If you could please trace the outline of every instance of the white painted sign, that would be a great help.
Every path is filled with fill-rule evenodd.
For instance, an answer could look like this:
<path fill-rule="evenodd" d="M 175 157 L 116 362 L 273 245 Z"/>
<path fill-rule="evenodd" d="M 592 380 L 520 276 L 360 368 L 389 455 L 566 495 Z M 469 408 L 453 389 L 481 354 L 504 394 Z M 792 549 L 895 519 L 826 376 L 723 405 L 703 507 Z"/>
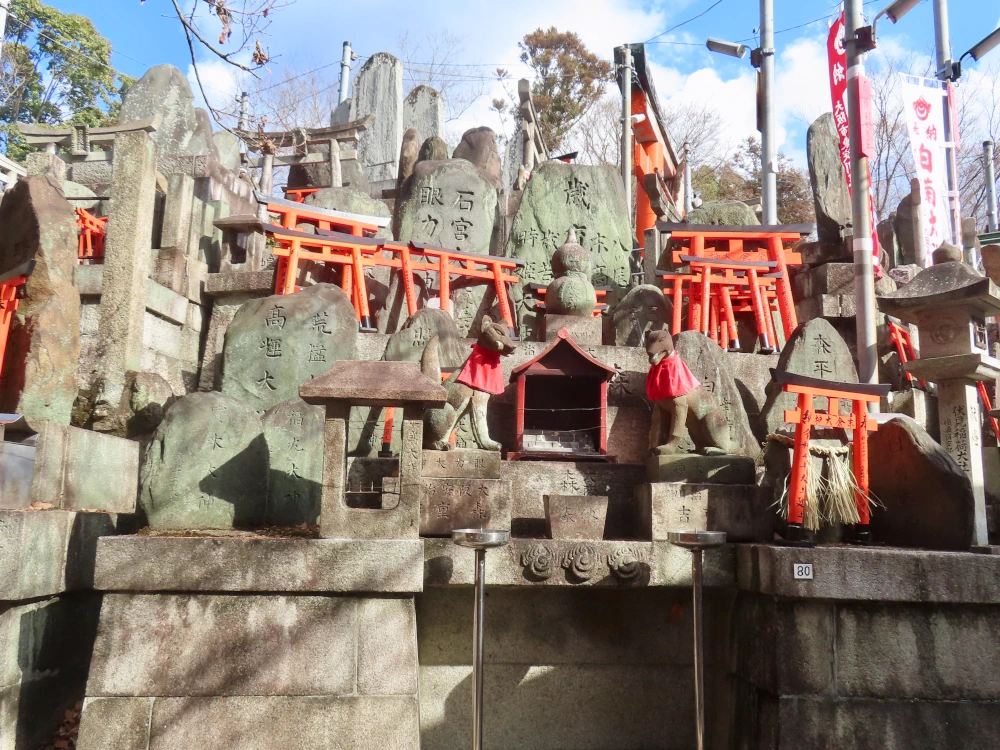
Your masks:
<path fill-rule="evenodd" d="M 813 580 L 813 565 L 810 563 L 793 563 L 793 578 L 796 580 Z"/>

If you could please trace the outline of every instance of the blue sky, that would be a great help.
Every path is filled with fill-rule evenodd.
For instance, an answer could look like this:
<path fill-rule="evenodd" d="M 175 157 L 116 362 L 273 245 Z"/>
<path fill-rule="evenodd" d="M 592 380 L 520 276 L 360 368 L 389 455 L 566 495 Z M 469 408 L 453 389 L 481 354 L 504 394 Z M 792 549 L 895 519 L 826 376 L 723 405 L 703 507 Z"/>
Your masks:
<path fill-rule="evenodd" d="M 357 0 L 353 3 L 336 3 L 325 0 L 299 0 L 275 13 L 266 44 L 276 61 L 269 66 L 275 76 L 285 64 L 313 67 L 338 60 L 343 40 L 349 39 L 361 56 L 383 50 L 394 51 L 403 32 L 416 42 L 442 27 L 463 38 L 462 61 L 471 75 L 487 76 L 500 63 L 519 76 L 516 41 L 539 25 L 576 31 L 593 51 L 609 59 L 616 44 L 648 40 L 673 26 L 707 10 L 705 14 L 659 40 L 673 43 L 649 45 L 657 89 L 669 106 L 670 101 L 707 100 L 726 114 L 733 143 L 753 131 L 753 75 L 749 62 L 710 54 L 702 44 L 707 36 L 746 41 L 752 47 L 759 9 L 757 0 L 724 0 L 709 10 L 715 0 L 672 0 L 668 2 L 632 2 L 628 0 L 505 0 L 499 3 L 474 0 L 431 0 L 422 4 L 407 0 Z M 780 149 L 802 161 L 807 122 L 828 108 L 829 95 L 824 73 L 827 20 L 838 6 L 815 0 L 775 0 L 775 29 L 791 29 L 776 35 Z M 89 15 L 97 27 L 114 44 L 113 66 L 136 77 L 150 65 L 168 62 L 188 71 L 188 48 L 168 0 L 49 0 L 57 9 Z M 992 0 L 952 0 L 949 16 L 953 50 L 956 58 L 1000 23 L 1000 4 Z M 934 49 L 931 3 L 925 0 L 895 27 L 883 18 L 879 25 L 881 48 L 931 56 Z M 235 87 L 225 66 L 205 56 L 204 74 L 212 96 L 226 97 Z M 461 127 L 488 122 L 489 95 L 462 120 Z M 864 5 L 871 16 L 882 6 L 881 0 Z M 182 7 L 189 8 L 193 0 L 183 0 Z M 984 62 L 1000 55 L 997 49 Z"/>

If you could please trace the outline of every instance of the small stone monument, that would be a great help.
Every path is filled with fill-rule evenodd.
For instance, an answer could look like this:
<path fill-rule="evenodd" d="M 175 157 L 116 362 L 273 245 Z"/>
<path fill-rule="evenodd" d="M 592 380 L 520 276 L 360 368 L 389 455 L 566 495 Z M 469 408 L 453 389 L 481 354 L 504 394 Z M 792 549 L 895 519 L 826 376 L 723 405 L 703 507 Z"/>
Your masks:
<path fill-rule="evenodd" d="M 939 414 L 941 444 L 970 477 L 975 495 L 975 515 L 974 546 L 988 545 L 981 430 L 982 419 L 976 381 L 995 380 L 1000 374 L 1000 361 L 988 355 L 986 319 L 1000 314 L 1000 294 L 992 281 L 961 261 L 946 260 L 922 271 L 907 285 L 888 295 L 877 297 L 879 309 L 907 323 L 916 323 L 920 334 L 920 358 L 903 365 L 906 371 L 918 378 L 938 384 Z M 940 247 L 934 254 L 947 256 Z"/>
<path fill-rule="evenodd" d="M 553 281 L 548 285 L 545 295 L 545 341 L 554 341 L 559 330 L 565 328 L 576 342 L 583 345 L 600 345 L 602 341 L 602 330 L 601 319 L 592 316 L 597 302 L 596 292 L 591 280 L 592 266 L 590 252 L 577 242 L 576 231 L 571 228 L 564 243 L 556 250 L 551 259 Z"/>

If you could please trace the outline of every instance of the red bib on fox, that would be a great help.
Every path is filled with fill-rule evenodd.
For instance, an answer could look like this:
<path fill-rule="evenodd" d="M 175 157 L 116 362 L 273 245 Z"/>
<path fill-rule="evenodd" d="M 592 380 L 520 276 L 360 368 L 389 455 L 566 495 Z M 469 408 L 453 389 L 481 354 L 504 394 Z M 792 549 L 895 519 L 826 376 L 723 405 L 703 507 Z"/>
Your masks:
<path fill-rule="evenodd" d="M 501 394 L 505 389 L 500 361 L 500 353 L 474 344 L 473 350 L 456 381 L 477 390 L 482 391 L 495 395 Z"/>
<path fill-rule="evenodd" d="M 700 383 L 695 377 L 678 353 L 674 351 L 657 364 L 652 366 L 647 374 L 646 389 L 648 398 L 654 401 L 672 398 L 683 395 L 699 387 Z"/>

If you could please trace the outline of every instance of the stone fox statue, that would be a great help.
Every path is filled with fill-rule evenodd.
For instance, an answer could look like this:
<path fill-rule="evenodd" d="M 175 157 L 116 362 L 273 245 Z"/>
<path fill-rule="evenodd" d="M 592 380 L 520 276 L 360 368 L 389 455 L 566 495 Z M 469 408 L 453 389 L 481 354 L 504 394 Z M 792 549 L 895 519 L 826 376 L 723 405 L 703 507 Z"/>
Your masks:
<path fill-rule="evenodd" d="M 445 407 L 427 410 L 424 419 L 424 448 L 436 450 L 449 450 L 452 446 L 449 442 L 449 437 L 460 419 L 466 412 L 470 413 L 474 438 L 478 447 L 485 450 L 501 450 L 501 445 L 490 438 L 487 423 L 487 407 L 490 394 L 502 394 L 504 387 L 499 358 L 513 352 L 517 345 L 510 339 L 506 325 L 494 323 L 484 315 L 481 326 L 482 331 L 468 359 L 443 384 L 449 394 Z M 428 343 L 421 359 L 421 371 L 436 382 L 441 382 L 438 339 L 435 335 Z"/>
<path fill-rule="evenodd" d="M 716 404 L 711 393 L 702 388 L 674 347 L 670 333 L 663 330 L 649 330 L 645 342 L 650 365 L 646 383 L 647 395 L 653 406 L 649 445 L 650 455 L 666 455 L 676 453 L 684 436 L 688 431 L 698 451 L 708 454 L 721 454 L 729 452 L 729 429 L 725 414 Z M 663 433 L 668 419 L 670 423 L 669 439 L 664 443 Z"/>

